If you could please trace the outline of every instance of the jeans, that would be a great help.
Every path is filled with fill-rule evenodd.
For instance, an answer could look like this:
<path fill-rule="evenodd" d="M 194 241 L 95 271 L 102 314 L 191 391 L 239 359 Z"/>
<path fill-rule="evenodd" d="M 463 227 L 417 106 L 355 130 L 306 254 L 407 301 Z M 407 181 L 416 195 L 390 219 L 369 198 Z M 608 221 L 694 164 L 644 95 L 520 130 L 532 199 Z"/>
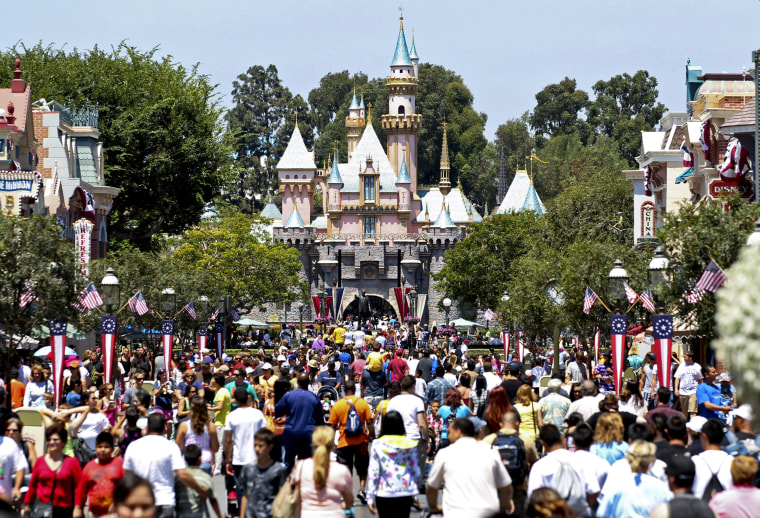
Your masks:
<path fill-rule="evenodd" d="M 295 463 L 296 459 L 304 459 L 312 457 L 311 445 L 304 446 L 289 446 L 287 447 L 283 446 L 283 465 L 287 473 L 289 475 Z"/>

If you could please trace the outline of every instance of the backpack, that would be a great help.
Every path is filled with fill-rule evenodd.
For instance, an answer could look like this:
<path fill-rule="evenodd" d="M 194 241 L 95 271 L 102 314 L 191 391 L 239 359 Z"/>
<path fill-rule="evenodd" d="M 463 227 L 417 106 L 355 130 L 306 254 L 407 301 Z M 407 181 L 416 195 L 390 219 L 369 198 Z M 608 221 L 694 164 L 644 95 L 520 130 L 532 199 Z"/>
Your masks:
<path fill-rule="evenodd" d="M 560 466 L 554 477 L 554 488 L 557 492 L 577 513 L 582 514 L 587 507 L 587 502 L 584 484 L 575 470 L 569 463 L 565 462 L 559 461 Z"/>
<path fill-rule="evenodd" d="M 713 473 L 711 470 L 711 477 L 706 487 L 702 496 L 702 501 L 709 502 L 715 494 L 719 493 L 725 489 L 718 478 L 717 473 Z"/>
<path fill-rule="evenodd" d="M 760 487 L 760 435 L 753 440 L 751 439 L 738 440 L 734 432 L 726 432 L 726 438 L 730 444 L 722 449 L 733 457 L 740 455 L 746 455 L 755 459 L 759 468 L 754 481 L 755 487 Z"/>
<path fill-rule="evenodd" d="M 361 436 L 364 431 L 364 424 L 353 402 L 349 402 L 349 408 L 346 419 L 345 430 L 345 435 L 349 437 L 354 437 Z"/>
<path fill-rule="evenodd" d="M 497 431 L 496 437 L 493 442 L 491 447 L 497 449 L 502 461 L 502 463 L 511 477 L 513 486 L 518 485 L 524 482 L 528 469 L 527 461 L 524 443 L 519 437 L 517 433 L 513 434 L 505 434 Z"/>

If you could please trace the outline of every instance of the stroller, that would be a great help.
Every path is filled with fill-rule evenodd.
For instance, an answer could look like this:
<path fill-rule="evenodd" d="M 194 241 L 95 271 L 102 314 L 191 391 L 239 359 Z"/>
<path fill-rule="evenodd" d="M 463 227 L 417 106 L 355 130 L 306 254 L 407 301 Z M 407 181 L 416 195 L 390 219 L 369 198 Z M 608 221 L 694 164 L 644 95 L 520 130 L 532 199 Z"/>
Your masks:
<path fill-rule="evenodd" d="M 336 389 L 328 386 L 322 386 L 317 392 L 317 396 L 322 406 L 324 423 L 329 425 L 328 421 L 331 409 L 340 398 Z"/>

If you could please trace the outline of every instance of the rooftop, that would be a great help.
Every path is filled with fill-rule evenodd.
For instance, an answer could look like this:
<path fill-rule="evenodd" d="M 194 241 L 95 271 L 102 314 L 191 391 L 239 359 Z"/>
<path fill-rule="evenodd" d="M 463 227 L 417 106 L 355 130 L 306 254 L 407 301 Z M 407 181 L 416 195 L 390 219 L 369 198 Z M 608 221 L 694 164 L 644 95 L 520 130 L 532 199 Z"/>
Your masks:
<path fill-rule="evenodd" d="M 286 149 L 276 167 L 279 170 L 291 170 L 295 169 L 306 170 L 316 170 L 317 167 L 314 161 L 312 153 L 308 151 L 304 142 L 297 124 L 296 124 Z"/>
<path fill-rule="evenodd" d="M 396 47 L 392 62 L 390 67 L 399 66 L 411 66 L 413 65 L 410 58 L 408 49 L 405 38 L 403 27 L 403 18 L 400 28 Z"/>

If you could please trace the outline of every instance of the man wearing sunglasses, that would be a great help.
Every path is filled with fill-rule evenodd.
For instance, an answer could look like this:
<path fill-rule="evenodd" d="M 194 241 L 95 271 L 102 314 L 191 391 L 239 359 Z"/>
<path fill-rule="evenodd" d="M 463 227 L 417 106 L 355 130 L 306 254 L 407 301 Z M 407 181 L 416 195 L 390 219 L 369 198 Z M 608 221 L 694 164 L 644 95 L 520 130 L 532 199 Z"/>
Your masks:
<path fill-rule="evenodd" d="M 234 395 L 237 388 L 244 388 L 249 395 L 253 397 L 254 403 L 254 408 L 258 408 L 258 398 L 254 388 L 245 378 L 246 371 L 242 364 L 237 364 L 232 371 L 233 380 L 226 384 L 225 387 L 230 393 Z M 233 397 L 231 411 L 237 410 L 238 406 L 236 399 Z"/>
<path fill-rule="evenodd" d="M 132 385 L 125 391 L 122 405 L 124 410 L 128 407 L 134 404 L 135 399 L 137 392 L 143 388 L 143 384 L 145 380 L 145 372 L 140 369 L 136 369 L 133 375 L 132 381 Z"/>

